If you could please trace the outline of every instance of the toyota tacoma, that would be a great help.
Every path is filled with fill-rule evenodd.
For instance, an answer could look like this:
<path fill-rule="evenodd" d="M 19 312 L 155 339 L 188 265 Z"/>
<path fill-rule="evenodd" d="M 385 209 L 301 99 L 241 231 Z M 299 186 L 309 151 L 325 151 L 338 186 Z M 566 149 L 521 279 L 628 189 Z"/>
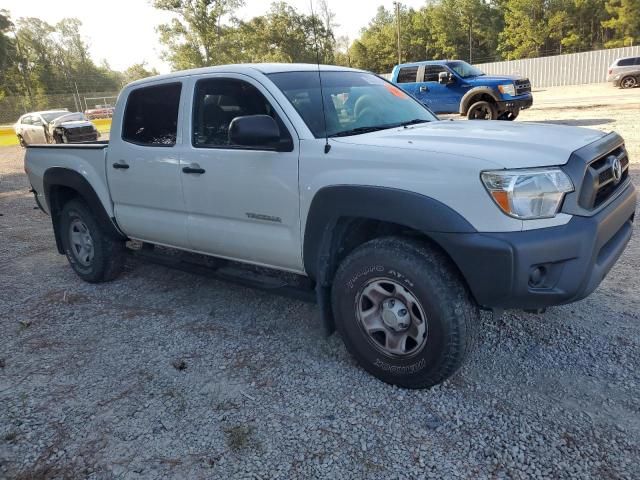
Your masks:
<path fill-rule="evenodd" d="M 121 272 L 130 239 L 152 247 L 146 253 L 159 258 L 178 249 L 203 260 L 200 270 L 220 268 L 226 279 L 239 271 L 238 262 L 251 266 L 237 276 L 266 288 L 308 295 L 317 302 L 326 329 L 339 331 L 349 351 L 366 370 L 386 382 L 413 389 L 437 385 L 458 370 L 471 349 L 481 310 L 539 309 L 580 300 L 594 291 L 624 250 L 632 234 L 637 195 L 629 175 L 629 159 L 620 135 L 564 126 L 505 122 L 441 121 L 421 103 L 391 83 L 371 73 L 342 67 L 286 64 L 250 64 L 189 70 L 140 80 L 126 86 L 117 100 L 109 142 L 78 145 L 32 145 L 26 150 L 25 165 L 38 205 L 50 215 L 58 251 L 81 278 L 91 283 L 112 280 Z"/>

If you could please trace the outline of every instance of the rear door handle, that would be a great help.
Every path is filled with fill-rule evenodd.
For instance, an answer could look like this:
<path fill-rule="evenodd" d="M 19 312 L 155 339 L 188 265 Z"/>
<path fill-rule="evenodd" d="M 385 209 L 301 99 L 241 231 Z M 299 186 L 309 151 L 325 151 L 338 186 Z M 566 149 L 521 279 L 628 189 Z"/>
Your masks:
<path fill-rule="evenodd" d="M 129 167 L 129 165 L 123 161 L 119 162 L 113 163 L 113 168 L 118 169 L 128 169 Z"/>
<path fill-rule="evenodd" d="M 192 165 L 185 167 L 181 170 L 185 173 L 190 174 L 204 174 L 205 170 L 201 168 L 196 163 Z"/>

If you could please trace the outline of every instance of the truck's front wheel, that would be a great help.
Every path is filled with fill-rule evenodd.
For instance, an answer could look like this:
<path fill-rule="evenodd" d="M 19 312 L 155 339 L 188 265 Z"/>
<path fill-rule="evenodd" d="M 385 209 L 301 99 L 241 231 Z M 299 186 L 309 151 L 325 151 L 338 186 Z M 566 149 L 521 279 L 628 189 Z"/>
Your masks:
<path fill-rule="evenodd" d="M 332 288 L 332 300 L 337 326 L 349 351 L 366 370 L 385 382 L 409 388 L 427 388 L 444 381 L 459 369 L 471 348 L 474 328 L 479 316 L 478 310 L 456 270 L 442 253 L 420 242 L 396 237 L 389 237 L 370 241 L 359 247 L 344 260 L 335 276 Z"/>
<path fill-rule="evenodd" d="M 62 242 L 68 261 L 75 272 L 84 280 L 91 283 L 105 282 L 116 278 L 123 268 L 125 257 L 125 245 L 123 241 L 114 239 L 107 235 L 100 226 L 86 204 L 82 200 L 74 199 L 65 204 L 60 215 L 59 226 Z"/>
<path fill-rule="evenodd" d="M 483 100 L 474 103 L 470 106 L 468 111 L 467 116 L 469 120 L 496 120 L 498 115 L 496 106 L 492 103 Z"/>

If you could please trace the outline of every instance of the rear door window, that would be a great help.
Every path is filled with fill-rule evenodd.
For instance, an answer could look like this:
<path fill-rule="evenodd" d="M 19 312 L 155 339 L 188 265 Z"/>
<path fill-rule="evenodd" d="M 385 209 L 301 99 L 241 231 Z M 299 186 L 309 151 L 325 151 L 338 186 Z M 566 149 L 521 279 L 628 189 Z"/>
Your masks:
<path fill-rule="evenodd" d="M 129 94 L 123 120 L 122 139 L 130 143 L 147 146 L 159 146 L 169 147 L 175 145 L 177 135 L 179 107 L 182 83 L 171 83 L 139 88 Z"/>
<path fill-rule="evenodd" d="M 418 66 L 412 67 L 404 67 L 400 69 L 398 74 L 397 83 L 415 83 L 417 78 Z"/>

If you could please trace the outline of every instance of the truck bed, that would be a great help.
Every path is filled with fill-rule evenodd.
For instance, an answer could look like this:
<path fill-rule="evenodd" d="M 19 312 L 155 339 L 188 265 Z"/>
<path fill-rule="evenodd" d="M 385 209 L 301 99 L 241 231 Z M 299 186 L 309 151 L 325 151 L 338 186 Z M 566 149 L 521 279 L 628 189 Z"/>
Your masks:
<path fill-rule="evenodd" d="M 70 170 L 83 176 L 93 188 L 107 210 L 108 215 L 113 216 L 112 203 L 107 185 L 106 168 L 106 162 L 108 146 L 108 141 L 91 142 L 74 144 L 40 144 L 27 146 L 25 157 L 25 170 L 28 174 L 33 189 L 39 204 L 45 212 L 50 213 L 48 204 L 45 197 L 45 171 L 56 167 Z"/>

